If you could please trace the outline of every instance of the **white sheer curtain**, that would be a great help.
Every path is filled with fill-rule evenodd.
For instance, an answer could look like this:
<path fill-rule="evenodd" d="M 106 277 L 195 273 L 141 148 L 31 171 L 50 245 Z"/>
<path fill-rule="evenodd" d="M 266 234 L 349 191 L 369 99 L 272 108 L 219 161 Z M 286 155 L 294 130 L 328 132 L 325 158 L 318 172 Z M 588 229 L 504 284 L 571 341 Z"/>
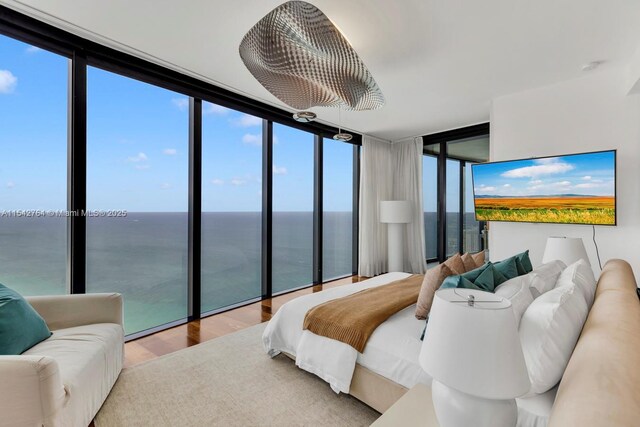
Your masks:
<path fill-rule="evenodd" d="M 392 152 L 390 143 L 367 136 L 363 136 L 361 159 L 359 218 L 359 264 L 358 275 L 370 277 L 386 272 L 388 264 L 387 253 L 387 225 L 379 222 L 379 203 L 383 200 L 391 200 L 393 172 L 392 167 Z"/>
<path fill-rule="evenodd" d="M 404 271 L 415 273 L 424 273 L 426 269 L 422 183 L 422 158 L 423 140 L 419 138 L 397 142 L 393 144 L 367 136 L 363 136 L 361 164 L 359 219 L 359 275 L 371 277 L 388 271 L 387 240 L 387 225 L 379 222 L 379 206 L 381 200 L 408 200 L 412 202 L 414 213 L 413 222 L 406 225 L 404 255 Z"/>
<path fill-rule="evenodd" d="M 423 204 L 422 172 L 423 158 L 423 144 L 422 137 L 392 143 L 393 175 L 393 182 L 392 195 L 395 200 L 410 200 L 413 208 L 413 222 L 406 225 L 404 243 L 404 271 L 414 273 L 424 273 L 426 269 L 426 263 Z"/>

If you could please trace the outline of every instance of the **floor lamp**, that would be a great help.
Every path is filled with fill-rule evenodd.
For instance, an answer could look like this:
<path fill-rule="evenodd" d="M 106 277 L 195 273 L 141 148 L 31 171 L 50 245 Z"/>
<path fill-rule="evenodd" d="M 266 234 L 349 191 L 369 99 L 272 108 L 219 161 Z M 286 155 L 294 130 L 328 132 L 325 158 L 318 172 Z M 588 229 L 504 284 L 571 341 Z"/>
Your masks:
<path fill-rule="evenodd" d="M 388 272 L 398 272 L 403 271 L 403 264 L 404 256 L 403 252 L 404 242 L 403 233 L 405 224 L 412 222 L 412 205 L 410 201 L 402 200 L 396 200 L 392 201 L 380 201 L 380 222 L 388 224 Z"/>

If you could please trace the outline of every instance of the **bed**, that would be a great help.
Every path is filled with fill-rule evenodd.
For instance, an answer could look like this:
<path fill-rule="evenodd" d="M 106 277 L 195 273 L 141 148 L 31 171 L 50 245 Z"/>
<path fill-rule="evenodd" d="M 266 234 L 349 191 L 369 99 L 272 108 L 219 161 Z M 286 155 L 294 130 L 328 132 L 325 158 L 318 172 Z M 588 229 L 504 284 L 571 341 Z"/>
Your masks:
<path fill-rule="evenodd" d="M 559 385 L 547 392 L 528 399 L 517 399 L 519 411 L 518 426 L 564 426 L 568 425 L 593 426 L 609 425 L 616 426 L 633 426 L 640 417 L 640 369 L 632 369 L 640 351 L 640 306 L 636 295 L 637 285 L 630 265 L 623 260 L 610 260 L 603 269 L 598 281 L 595 299 L 577 344 Z M 418 383 L 430 384 L 431 380 L 418 364 L 418 356 L 421 346 L 420 336 L 425 323 L 413 317 L 414 305 L 396 314 L 376 329 L 363 353 L 356 355 L 348 393 L 380 412 L 384 412 L 404 394 L 407 389 Z M 303 333 L 302 326 L 304 315 L 309 308 L 328 300 L 340 297 L 407 277 L 405 273 L 390 273 L 362 282 L 344 286 L 301 297 L 284 305 L 268 325 L 263 336 L 265 348 L 272 356 L 282 353 L 295 359 Z M 328 351 L 329 355 L 334 348 L 329 342 Z"/>
<path fill-rule="evenodd" d="M 282 353 L 294 359 L 298 367 L 314 374 L 327 381 L 333 390 L 337 392 L 349 393 L 378 411 L 383 412 L 405 393 L 410 388 L 418 383 L 431 384 L 431 379 L 418 364 L 418 357 L 422 342 L 420 338 L 426 322 L 415 318 L 415 303 L 392 316 L 373 332 L 363 352 L 359 353 L 349 345 L 314 334 L 302 328 L 305 315 L 310 309 L 323 302 L 353 294 L 362 290 L 378 286 L 409 277 L 411 274 L 394 272 L 356 283 L 342 286 L 303 296 L 284 304 L 268 324 L 263 335 L 264 349 L 273 357 Z"/>

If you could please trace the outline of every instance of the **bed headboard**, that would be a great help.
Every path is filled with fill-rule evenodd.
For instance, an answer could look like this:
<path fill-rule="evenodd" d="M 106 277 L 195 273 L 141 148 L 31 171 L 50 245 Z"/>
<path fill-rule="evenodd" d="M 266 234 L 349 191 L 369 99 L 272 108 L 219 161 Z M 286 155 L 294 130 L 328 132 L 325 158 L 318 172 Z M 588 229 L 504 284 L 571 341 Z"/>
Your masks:
<path fill-rule="evenodd" d="M 549 421 L 548 427 L 565 427 L 638 426 L 640 422 L 640 303 L 637 293 L 637 284 L 630 265 L 624 260 L 610 260 L 605 266 L 599 278 L 595 299 L 575 349 L 560 383 Z"/>

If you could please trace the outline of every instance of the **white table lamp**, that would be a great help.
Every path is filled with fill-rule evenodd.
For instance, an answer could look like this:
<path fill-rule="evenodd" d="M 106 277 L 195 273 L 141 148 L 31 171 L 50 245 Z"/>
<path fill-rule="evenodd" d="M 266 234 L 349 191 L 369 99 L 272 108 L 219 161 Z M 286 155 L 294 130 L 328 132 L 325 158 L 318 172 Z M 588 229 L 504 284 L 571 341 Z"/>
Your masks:
<path fill-rule="evenodd" d="M 517 416 L 516 398 L 528 392 L 531 386 L 510 301 L 487 292 L 467 289 L 445 289 L 436 292 L 419 358 L 420 365 L 434 380 L 432 386 L 433 405 L 441 427 L 487 427 L 516 426 Z"/>
<path fill-rule="evenodd" d="M 403 224 L 412 223 L 412 205 L 410 201 L 403 200 L 393 201 L 380 201 L 380 222 L 388 224 L 388 267 L 389 272 L 403 271 L 403 261 L 404 257 L 403 250 Z"/>
<path fill-rule="evenodd" d="M 542 262 L 545 263 L 555 260 L 561 260 L 568 266 L 581 259 L 583 259 L 590 265 L 589 259 L 583 242 L 582 238 L 576 238 L 556 236 L 551 236 L 547 240 Z"/>

